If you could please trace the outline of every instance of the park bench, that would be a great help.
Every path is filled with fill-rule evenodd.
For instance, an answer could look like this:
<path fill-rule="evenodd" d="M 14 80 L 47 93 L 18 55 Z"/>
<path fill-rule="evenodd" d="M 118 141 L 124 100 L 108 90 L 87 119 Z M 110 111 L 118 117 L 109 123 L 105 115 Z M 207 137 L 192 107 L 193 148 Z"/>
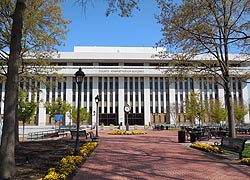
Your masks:
<path fill-rule="evenodd" d="M 246 139 L 236 138 L 227 137 L 223 137 L 221 140 L 221 144 L 219 146 L 218 143 L 215 143 L 219 148 L 227 150 L 238 153 L 239 155 L 239 159 L 242 159 L 242 153 L 244 150 L 246 140 L 247 141 Z"/>
<path fill-rule="evenodd" d="M 98 137 L 95 137 L 94 133 L 92 132 L 94 131 L 91 131 L 87 134 L 89 134 L 91 140 L 94 141 L 98 141 Z"/>
<path fill-rule="evenodd" d="M 48 138 L 59 137 L 59 133 L 57 132 L 49 132 L 46 134 L 44 134 L 44 138 Z"/>
<path fill-rule="evenodd" d="M 249 132 L 250 135 L 250 125 L 244 125 L 236 128 L 236 133 L 247 134 Z"/>
<path fill-rule="evenodd" d="M 87 134 L 86 130 L 79 130 L 79 136 L 83 136 L 84 137 L 85 136 L 87 140 Z M 71 138 L 72 140 L 75 135 L 76 137 L 77 131 L 75 130 L 70 130 L 71 136 Z"/>

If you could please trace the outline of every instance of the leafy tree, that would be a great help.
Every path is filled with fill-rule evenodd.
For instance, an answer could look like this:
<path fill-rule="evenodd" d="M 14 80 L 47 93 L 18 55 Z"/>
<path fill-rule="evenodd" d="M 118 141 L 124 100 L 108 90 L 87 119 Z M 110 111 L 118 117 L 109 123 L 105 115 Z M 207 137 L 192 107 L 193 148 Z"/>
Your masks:
<path fill-rule="evenodd" d="M 248 110 L 246 106 L 245 105 L 241 105 L 236 103 L 234 105 L 234 116 L 236 120 L 237 120 L 240 125 L 241 122 L 242 124 L 244 120 L 244 116 L 248 113 Z"/>
<path fill-rule="evenodd" d="M 190 120 L 192 125 L 197 118 L 198 118 L 200 122 L 205 116 L 205 109 L 203 103 L 199 98 L 199 94 L 194 92 L 191 92 L 189 98 L 186 99 L 185 104 L 186 118 Z"/>
<path fill-rule="evenodd" d="M 108 16 L 113 13 L 115 13 L 122 17 L 131 17 L 133 14 L 133 10 L 135 9 L 140 10 L 138 4 L 140 0 L 106 0 L 107 4 L 106 16 Z M 83 7 L 84 11 L 90 2 L 92 4 L 95 3 L 91 0 L 75 0 Z"/>
<path fill-rule="evenodd" d="M 225 102 L 228 113 L 229 137 L 235 137 L 235 130 L 233 106 L 231 91 L 231 75 L 236 76 L 239 78 L 246 79 L 250 76 L 248 72 L 242 73 L 242 69 L 238 70 L 234 69 L 232 72 L 232 67 L 241 66 L 249 59 L 249 42 L 250 34 L 249 30 L 250 26 L 249 18 L 250 8 L 250 0 L 220 0 L 216 1 L 208 0 L 201 0 L 193 1 L 183 0 L 182 2 L 178 2 L 170 0 L 157 0 L 161 12 L 157 17 L 158 23 L 162 24 L 162 29 L 163 39 L 157 44 L 160 46 L 164 46 L 172 53 L 170 57 L 171 61 L 168 63 L 172 66 L 171 70 L 176 71 L 183 75 L 198 76 L 213 76 L 216 82 L 220 84 L 224 88 L 225 94 Z M 236 49 L 242 56 L 229 57 L 229 53 Z M 199 55 L 207 54 L 207 56 L 202 56 L 202 61 Z M 169 71 L 168 75 L 174 74 Z"/>
<path fill-rule="evenodd" d="M 34 0 L 27 1 L 25 0 L 2 0 L 0 3 L 0 8 L 1 12 L 0 17 L 0 24 L 1 28 L 0 35 L 0 58 L 1 74 L 6 77 L 6 85 L 4 111 L 4 117 L 2 139 L 2 143 L 0 149 L 0 179 L 8 179 L 15 174 L 15 161 L 14 157 L 15 147 L 15 124 L 17 124 L 15 117 L 17 110 L 18 83 L 20 72 L 24 76 L 32 78 L 39 73 L 42 68 L 38 71 L 39 63 L 43 62 L 43 59 L 49 59 L 49 53 L 40 53 L 43 52 L 51 52 L 54 48 L 55 45 L 61 45 L 60 39 L 64 37 L 65 27 L 62 25 L 68 23 L 62 19 L 56 18 L 57 16 L 60 17 L 60 6 L 56 5 L 62 1 L 52 0 L 47 1 L 43 0 L 38 1 Z M 28 61 L 23 59 L 24 55 L 38 58 L 35 62 L 30 60 Z"/>
<path fill-rule="evenodd" d="M 19 91 L 19 101 L 18 105 L 19 105 L 18 111 L 18 115 L 19 121 L 22 121 L 23 125 L 23 136 L 24 138 L 25 123 L 30 123 L 32 119 L 32 118 L 35 114 L 39 102 L 35 102 L 35 94 L 32 94 L 31 101 L 26 101 L 28 96 L 28 93 L 26 91 L 20 90 Z"/>
<path fill-rule="evenodd" d="M 90 118 L 90 114 L 88 112 L 86 108 L 80 108 L 80 120 L 81 122 L 86 121 Z M 72 108 L 70 112 L 71 120 L 72 118 L 73 123 L 76 123 L 77 121 L 77 108 L 74 106 L 72 106 Z"/>
<path fill-rule="evenodd" d="M 24 43 L 28 46 L 22 47 L 25 35 L 24 26 L 26 22 L 25 16 L 26 14 L 30 17 L 43 13 L 48 14 L 52 14 L 54 18 L 49 19 L 48 16 L 44 18 L 39 19 L 38 23 L 31 23 L 27 29 L 28 30 L 38 26 L 40 29 L 35 36 L 35 41 L 31 37 L 27 42 L 37 42 L 37 35 L 49 31 L 49 36 L 45 35 L 41 37 L 61 37 L 65 34 L 50 31 L 52 29 L 44 25 L 43 22 L 48 22 L 53 27 L 60 26 L 60 22 L 54 21 L 56 15 L 61 15 L 60 11 L 55 13 L 51 10 L 43 10 L 35 9 L 30 13 L 26 13 L 25 9 L 27 10 L 35 4 L 37 8 L 44 7 L 50 7 L 46 4 L 53 1 L 47 0 L 41 0 L 40 6 L 36 4 L 36 1 L 16 0 L 15 2 L 11 0 L 0 0 L 1 10 L 1 16 L 0 20 L 1 32 L 5 30 L 5 21 L 11 25 L 8 32 L 0 36 L 0 59 L 5 61 L 3 64 L 7 65 L 7 69 L 4 67 L 3 71 L 6 71 L 6 87 L 4 111 L 4 119 L 2 135 L 2 143 L 0 149 L 0 179 L 9 179 L 16 173 L 15 162 L 15 117 L 17 110 L 16 106 L 18 93 L 18 86 L 19 64 L 21 63 L 22 57 L 27 47 L 32 47 L 35 49 L 38 45 L 35 43 L 34 44 Z M 129 8 L 135 7 L 128 4 L 126 0 L 106 0 L 111 5 L 110 12 L 113 12 L 113 7 L 120 9 L 127 9 L 127 11 L 121 11 L 126 13 L 129 12 Z M 60 41 L 45 40 L 44 38 L 42 47 L 48 48 L 42 50 L 51 50 L 53 49 L 46 47 L 50 44 L 52 48 L 55 45 L 62 45 L 60 44 L 54 44 Z M 45 57 L 49 57 L 45 54 L 41 54 L 38 59 L 42 60 Z M 9 9 L 9 14 L 2 13 L 5 8 Z M 58 1 L 54 1 L 53 6 L 58 10 L 56 2 L 60 2 Z M 9 54 L 1 50 L 8 48 L 9 50 Z M 28 55 L 38 54 L 35 50 Z M 29 74 L 36 73 L 35 68 Z M 137 2 L 137 0 L 128 0 L 132 2 Z M 13 3 L 13 6 L 10 6 L 9 2 Z M 9 17 L 8 20 L 4 18 Z M 8 57 L 6 61 L 5 56 Z M 32 20 L 35 21 L 36 17 Z M 82 0 L 83 3 L 86 0 Z"/>
<path fill-rule="evenodd" d="M 20 59 L 21 49 L 21 44 L 23 24 L 23 17 L 25 9 L 25 0 L 17 0 L 14 12 L 12 16 L 12 26 L 10 40 L 10 56 L 9 54 L 7 73 L 5 98 L 4 111 L 4 117 L 2 135 L 2 143 L 0 149 L 0 179 L 10 179 L 16 173 L 15 158 L 15 116 L 17 99 L 18 81 L 18 70 Z"/>
<path fill-rule="evenodd" d="M 226 109 L 222 106 L 222 104 L 220 100 L 211 100 L 209 106 L 210 106 L 209 110 L 210 108 L 210 116 L 213 122 L 217 123 L 218 125 L 221 121 L 225 121 L 227 118 L 227 113 Z"/>
<path fill-rule="evenodd" d="M 45 106 L 47 112 L 49 112 L 50 118 L 50 119 L 55 117 L 54 116 L 57 114 L 62 114 L 63 116 L 63 124 L 65 124 L 64 119 L 65 121 L 65 118 L 66 112 L 70 111 L 71 107 L 72 106 L 65 101 L 61 101 L 63 100 L 60 98 L 59 98 L 54 101 L 50 102 L 46 102 L 44 106 Z"/>

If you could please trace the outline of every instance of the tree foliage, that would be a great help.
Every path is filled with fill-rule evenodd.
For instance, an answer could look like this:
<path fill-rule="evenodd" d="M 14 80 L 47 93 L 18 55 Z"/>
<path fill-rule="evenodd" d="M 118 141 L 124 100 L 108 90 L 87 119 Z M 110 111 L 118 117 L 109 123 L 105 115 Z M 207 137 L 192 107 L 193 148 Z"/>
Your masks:
<path fill-rule="evenodd" d="M 138 4 L 140 0 L 105 0 L 107 4 L 106 16 L 108 16 L 113 13 L 115 13 L 122 17 L 129 17 L 133 16 L 133 10 L 135 9 L 140 10 Z M 76 0 L 83 8 L 85 10 L 89 3 L 93 3 L 93 1 L 91 0 Z"/>
<path fill-rule="evenodd" d="M 244 116 L 248 113 L 248 109 L 247 106 L 243 105 L 244 104 L 239 104 L 235 103 L 234 106 L 234 113 L 235 121 L 236 119 L 238 123 L 243 123 L 244 119 Z"/>
<path fill-rule="evenodd" d="M 199 121 L 205 118 L 205 108 L 204 103 L 200 100 L 199 95 L 199 93 L 193 92 L 191 92 L 189 97 L 186 99 L 185 104 L 186 118 L 191 121 L 191 123 L 192 125 L 195 121 L 195 119 L 199 119 Z"/>
<path fill-rule="evenodd" d="M 30 0 L 26 2 L 26 9 L 24 15 L 21 46 L 22 48 L 20 56 L 21 60 L 19 63 L 19 69 L 20 81 L 25 81 L 29 79 L 46 82 L 46 75 L 51 72 L 52 68 L 48 69 L 46 66 L 50 64 L 50 60 L 54 52 L 56 52 L 56 46 L 63 46 L 63 41 L 68 30 L 67 27 L 69 21 L 62 18 L 62 9 L 60 4 L 64 0 Z M 13 12 L 15 5 L 15 1 L 11 0 L 4 0 L 0 2 L 0 8 L 1 12 L 0 17 L 0 26 L 2 30 L 0 32 L 0 63 L 1 69 L 0 74 L 4 76 L 6 75 L 6 66 L 8 63 L 10 52 L 10 45 L 11 33 L 12 21 L 11 16 Z M 54 68 L 54 72 L 56 72 Z"/>
<path fill-rule="evenodd" d="M 170 72 L 175 70 L 175 74 L 179 74 L 193 76 L 213 76 L 216 82 L 223 86 L 225 91 L 225 100 L 228 113 L 229 135 L 231 137 L 235 137 L 235 129 L 233 111 L 233 104 L 231 94 L 231 75 L 243 79 L 249 78 L 249 74 L 246 70 L 234 68 L 238 66 L 246 66 L 249 59 L 249 52 L 250 24 L 249 20 L 250 12 L 250 0 L 220 0 L 216 1 L 212 0 L 196 0 L 194 1 L 184 0 L 180 2 L 168 0 L 157 0 L 161 12 L 157 17 L 158 23 L 162 24 L 162 29 L 163 39 L 157 44 L 160 46 L 166 46 L 168 51 L 172 53 L 170 56 L 169 65 L 173 65 L 166 73 L 169 75 L 174 74 Z M 229 52 L 231 52 L 236 49 L 240 56 L 229 56 Z M 164 55 L 165 59 L 167 56 L 165 53 Z"/>
<path fill-rule="evenodd" d="M 222 106 L 222 104 L 220 100 L 211 100 L 209 104 L 210 110 L 210 116 L 212 120 L 214 123 L 218 123 L 218 125 L 221 121 L 225 121 L 227 118 L 227 113 L 226 109 Z"/>
<path fill-rule="evenodd" d="M 18 120 L 23 122 L 23 137 L 24 135 L 25 123 L 30 123 L 33 118 L 32 117 L 34 116 L 38 106 L 39 102 L 35 102 L 35 94 L 32 94 L 31 98 L 28 102 L 27 100 L 28 96 L 28 92 L 25 91 L 20 89 L 18 97 L 19 97 L 18 102 Z"/>
<path fill-rule="evenodd" d="M 87 121 L 90 117 L 90 115 L 86 108 L 80 108 L 80 122 Z M 77 122 L 77 108 L 74 106 L 72 106 L 70 113 L 71 118 L 74 124 L 75 123 Z"/>
<path fill-rule="evenodd" d="M 18 93 L 17 95 L 18 89 L 18 69 L 20 60 L 21 50 L 22 52 L 21 44 L 23 24 L 23 18 L 25 10 L 25 0 L 17 0 L 14 12 L 11 17 L 12 17 L 12 24 L 10 40 L 10 52 L 8 62 L 6 84 L 5 89 L 6 89 L 5 93 L 4 114 L 2 137 L 0 149 L 0 179 L 10 179 L 14 175 L 16 171 L 15 160 L 15 117 L 17 110 L 17 101 Z"/>
<path fill-rule="evenodd" d="M 46 102 L 44 106 L 45 106 L 47 112 L 49 113 L 50 117 L 54 117 L 57 114 L 62 114 L 65 119 L 66 112 L 69 112 L 71 109 L 71 105 L 67 103 L 68 102 L 62 100 L 61 98 L 57 98 L 56 100 L 50 102 Z"/>

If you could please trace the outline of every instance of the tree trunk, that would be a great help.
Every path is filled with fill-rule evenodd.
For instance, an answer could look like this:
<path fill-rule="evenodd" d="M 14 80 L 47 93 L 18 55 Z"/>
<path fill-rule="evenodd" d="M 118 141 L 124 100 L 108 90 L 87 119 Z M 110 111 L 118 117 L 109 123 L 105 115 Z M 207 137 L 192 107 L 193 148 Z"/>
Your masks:
<path fill-rule="evenodd" d="M 225 82 L 225 99 L 228 115 L 228 121 L 229 133 L 229 137 L 233 137 L 234 138 L 236 137 L 235 130 L 234 113 L 233 103 L 232 98 L 231 91 L 230 80 L 229 76 L 225 79 L 227 79 L 227 82 Z"/>
<path fill-rule="evenodd" d="M 0 179 L 11 179 L 11 177 L 15 175 L 16 170 L 15 163 L 15 122 L 16 100 L 17 96 L 18 78 L 18 65 L 20 60 L 21 46 L 22 33 L 23 23 L 23 16 L 25 9 L 25 0 L 17 0 L 15 9 L 14 13 L 12 17 L 13 21 L 11 32 L 10 57 L 9 57 L 7 74 L 6 85 L 4 111 L 3 131 L 2 134 L 2 143 L 0 149 Z"/>

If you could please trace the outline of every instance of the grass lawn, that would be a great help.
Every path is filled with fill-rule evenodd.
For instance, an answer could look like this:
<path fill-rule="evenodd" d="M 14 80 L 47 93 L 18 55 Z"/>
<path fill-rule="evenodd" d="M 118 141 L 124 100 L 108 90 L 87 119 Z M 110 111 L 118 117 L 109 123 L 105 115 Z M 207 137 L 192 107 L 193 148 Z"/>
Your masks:
<path fill-rule="evenodd" d="M 245 146 L 243 153 L 243 157 L 250 157 L 250 143 L 246 143 Z"/>
<path fill-rule="evenodd" d="M 250 143 L 246 143 L 245 146 L 243 153 L 242 152 L 243 158 L 250 158 Z M 232 152 L 233 151 L 223 150 L 224 152 L 233 154 L 238 155 L 238 153 Z"/>

